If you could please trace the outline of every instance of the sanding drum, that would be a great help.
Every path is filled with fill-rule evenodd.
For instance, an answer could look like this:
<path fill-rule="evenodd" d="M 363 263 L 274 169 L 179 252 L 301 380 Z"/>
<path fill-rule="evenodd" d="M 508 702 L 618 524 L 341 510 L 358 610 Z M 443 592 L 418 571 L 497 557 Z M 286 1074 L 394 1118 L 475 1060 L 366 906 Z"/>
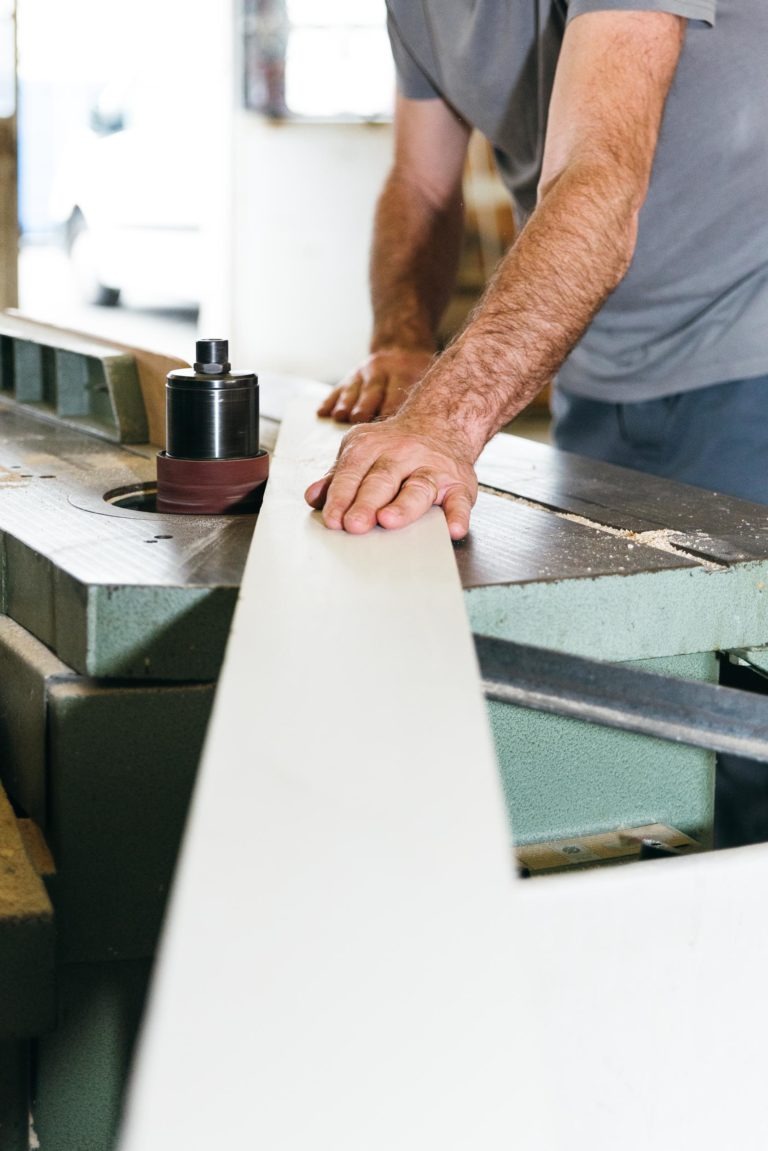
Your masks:
<path fill-rule="evenodd" d="M 193 368 L 172 370 L 166 378 L 166 448 L 157 458 L 157 510 L 164 513 L 211 514 L 255 512 L 261 504 L 269 469 L 269 455 L 259 447 L 259 396 L 258 377 L 252 372 L 232 371 L 228 356 L 228 340 L 204 339 L 196 342 L 196 360 Z"/>

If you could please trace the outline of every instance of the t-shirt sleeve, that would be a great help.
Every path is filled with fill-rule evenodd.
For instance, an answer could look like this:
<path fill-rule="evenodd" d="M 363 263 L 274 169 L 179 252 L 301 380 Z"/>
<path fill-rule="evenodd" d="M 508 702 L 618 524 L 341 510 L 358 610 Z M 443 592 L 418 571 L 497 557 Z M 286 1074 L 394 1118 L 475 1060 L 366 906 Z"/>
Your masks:
<path fill-rule="evenodd" d="M 568 0 L 568 21 L 582 13 L 604 10 L 660 11 L 684 17 L 694 21 L 699 21 L 714 26 L 718 0 Z"/>
<path fill-rule="evenodd" d="M 396 69 L 398 89 L 403 96 L 410 99 L 431 99 L 440 96 L 432 84 L 404 43 L 390 13 L 388 17 L 387 26 Z"/>

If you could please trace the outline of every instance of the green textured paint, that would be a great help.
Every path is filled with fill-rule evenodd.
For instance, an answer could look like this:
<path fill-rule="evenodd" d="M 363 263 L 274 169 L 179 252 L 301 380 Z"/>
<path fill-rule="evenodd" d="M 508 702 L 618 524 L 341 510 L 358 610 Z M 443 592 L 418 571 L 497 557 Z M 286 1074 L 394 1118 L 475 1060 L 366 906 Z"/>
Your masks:
<path fill-rule="evenodd" d="M 56 1031 L 38 1041 L 36 1073 L 32 1109 L 34 1126 L 42 1151 L 110 1151 L 114 1147 L 130 1060 L 145 998 L 150 966 L 148 961 L 135 962 L 67 965 L 60 970 L 59 1019 Z M 169 1146 L 173 1146 L 173 1121 L 169 1116 Z"/>
<path fill-rule="evenodd" d="M 119 677 L 191 681 L 213 681 L 217 678 L 223 658 L 238 589 L 230 587 L 170 587 L 128 584 L 116 586 L 84 585 L 61 570 L 55 572 L 56 634 L 53 646 L 62 660 L 83 674 L 108 678 Z"/>
<path fill-rule="evenodd" d="M 8 614 L 7 603 L 8 598 L 7 589 L 8 580 L 6 548 L 6 534 L 0 531 L 0 614 Z"/>
<path fill-rule="evenodd" d="M 40 403 L 46 399 L 44 383 L 43 348 L 35 342 L 19 339 L 12 341 L 13 351 L 13 377 L 15 388 L 15 398 L 22 403 Z"/>
<path fill-rule="evenodd" d="M 622 661 L 762 644 L 768 635 L 768 562 L 763 561 L 714 570 L 700 568 L 572 580 L 489 586 L 464 591 L 472 632 L 611 661 Z"/>
<path fill-rule="evenodd" d="M 13 343 L 9 337 L 5 336 L 0 336 L 0 390 L 8 392 L 12 391 L 14 386 Z"/>
<path fill-rule="evenodd" d="M 102 350 L 99 354 L 87 355 L 80 351 L 55 349 L 57 391 L 56 396 L 57 413 L 63 420 L 121 443 L 143 443 L 148 439 L 148 426 L 135 363 L 131 355 L 120 353 L 109 353 Z"/>
<path fill-rule="evenodd" d="M 530 843 L 597 833 L 621 827 L 659 822 L 672 825 L 706 844 L 710 843 L 714 806 L 714 754 L 702 750 L 489 700 L 489 713 L 515 842 Z M 718 662 L 710 652 L 676 658 L 636 661 L 630 664 L 658 674 L 716 682 Z"/>
<path fill-rule="evenodd" d="M 29 1055 L 27 1042 L 0 1042 L 0 1151 L 29 1151 Z"/>
<path fill-rule="evenodd" d="M 8 615 L 46 645 L 55 650 L 56 620 L 54 598 L 54 564 L 51 560 L 10 535 L 5 534 L 6 610 Z"/>
<path fill-rule="evenodd" d="M 3 376 L 3 391 L 13 391 L 16 403 L 46 406 L 64 422 L 119 443 L 145 443 L 148 437 L 148 424 L 135 361 L 129 353 L 92 344 L 83 339 L 76 339 L 75 346 L 60 348 L 6 334 L 4 339 Z"/>
<path fill-rule="evenodd" d="M 116 426 L 115 414 L 113 410 L 103 364 L 94 358 L 63 350 L 55 350 L 57 390 L 57 414 L 65 419 L 75 417 L 90 417 L 112 428 Z"/>
<path fill-rule="evenodd" d="M 50 681 L 63 679 L 75 675 L 49 649 L 11 619 L 0 616 L 0 777 L 14 804 L 44 829 L 46 821 L 46 749 L 47 693 Z"/>
<path fill-rule="evenodd" d="M 162 917 L 213 698 L 212 685 L 112 687 L 81 682 L 52 684 L 49 692 L 48 841 L 56 861 L 57 875 L 49 887 L 56 914 L 60 957 L 64 962 L 139 957 L 152 954 Z"/>
<path fill-rule="evenodd" d="M 5 532 L 2 553 L 2 591 L 4 612 L 57 654 L 63 662 L 81 674 L 95 677 L 214 682 L 219 675 L 238 592 L 237 587 L 223 587 L 84 584 L 57 566 L 55 562 Z"/>
<path fill-rule="evenodd" d="M 0 913 L 0 1039 L 21 1038 L 36 1036 L 51 1029 L 55 1022 L 55 928 L 50 906 L 46 915 L 32 915 L 6 916 Z"/>
<path fill-rule="evenodd" d="M 105 355 L 102 361 L 109 389 L 110 402 L 115 415 L 119 440 L 123 443 L 146 443 L 149 438 L 148 423 L 136 365 L 132 355 L 122 354 Z"/>

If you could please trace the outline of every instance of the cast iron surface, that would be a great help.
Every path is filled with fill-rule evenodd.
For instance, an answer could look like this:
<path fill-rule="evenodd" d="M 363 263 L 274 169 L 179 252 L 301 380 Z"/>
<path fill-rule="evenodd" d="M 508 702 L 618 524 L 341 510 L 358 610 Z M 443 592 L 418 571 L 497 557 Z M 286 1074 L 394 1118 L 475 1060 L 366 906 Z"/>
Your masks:
<path fill-rule="evenodd" d="M 38 419 L 0 403 L 0 531 L 11 534 L 78 579 L 88 583 L 184 586 L 238 586 L 254 525 L 254 518 L 168 516 L 124 510 L 103 499 L 106 492 L 155 482 L 156 474 L 154 455 L 147 456 Z"/>
<path fill-rule="evenodd" d="M 665 739 L 718 752 L 729 753 L 768 763 L 768 698 L 751 693 L 700 682 L 680 680 L 643 671 L 484 636 L 474 636 L 486 696 L 490 699 Z"/>
<path fill-rule="evenodd" d="M 124 449 L 0 403 L 0 541 L 4 571 L 1 609 L 82 675 L 111 678 L 206 681 L 217 678 L 254 525 L 255 516 L 168 516 L 119 507 L 104 500 L 105 492 L 140 493 L 155 482 L 155 451 Z"/>
<path fill-rule="evenodd" d="M 109 504 L 103 497 L 108 491 L 140 494 L 155 481 L 155 450 L 146 445 L 124 448 L 0 402 L 0 524 L 6 572 L 4 610 L 83 675 L 208 679 L 216 677 L 253 529 L 255 517 L 171 516 Z M 601 577 L 671 575 L 768 559 L 768 528 L 765 508 L 557 451 L 519 437 L 501 435 L 490 444 L 479 463 L 479 475 L 488 490 L 481 492 L 468 539 L 455 549 L 463 587 L 474 590 L 510 585 L 591 583 Z M 263 399 L 268 416 L 262 427 L 263 446 L 270 447 L 282 404 L 302 389 L 302 381 L 290 381 L 285 388 L 267 378 Z"/>
<path fill-rule="evenodd" d="M 103 493 L 150 483 L 156 478 L 154 454 L 114 446 L 71 429 L 40 420 L 13 407 L 1 406 L 0 457 L 0 528 L 39 552 L 76 578 L 86 583 L 238 587 L 253 527 L 252 518 L 167 516 L 126 510 L 105 501 Z M 603 573 L 629 573 L 695 565 L 696 560 L 601 531 L 588 523 L 575 523 L 515 500 L 481 494 L 469 538 L 456 552 L 465 587 L 486 583 L 590 577 Z M 561 462 L 554 450 L 516 438 L 513 443 L 500 445 L 510 464 L 510 488 L 522 488 L 514 474 L 520 460 L 530 459 L 530 448 L 538 448 L 536 475 L 547 469 L 554 475 Z M 570 456 L 567 461 L 578 472 L 585 461 Z M 634 474 L 611 468 L 620 480 Z M 698 493 L 702 509 L 707 507 L 706 493 Z M 612 475 L 602 481 L 607 495 Z"/>
<path fill-rule="evenodd" d="M 463 585 L 467 589 L 496 584 L 551 581 L 619 574 L 625 575 L 698 566 L 696 558 L 648 546 L 637 540 L 601 531 L 591 524 L 573 521 L 500 494 L 480 492 L 472 517 L 470 535 L 454 549 Z"/>
<path fill-rule="evenodd" d="M 566 453 L 519 437 L 499 436 L 489 445 L 478 463 L 482 483 L 514 498 L 481 493 L 467 541 L 455 551 L 464 585 L 570 578 L 696 566 L 700 556 L 723 564 L 768 557 L 768 514 L 763 507 Z M 155 455 L 124 449 L 0 404 L 0 528 L 21 538 L 86 582 L 238 586 L 254 521 L 235 518 L 161 516 L 124 511 L 103 501 L 104 491 L 155 481 Z M 579 523 L 546 509 L 581 517 Z M 618 530 L 612 533 L 601 529 L 605 524 Z"/>
<path fill-rule="evenodd" d="M 768 557 L 768 510 L 764 506 L 561 451 L 521 437 L 500 435 L 491 440 L 478 461 L 477 470 L 482 486 L 510 494 L 542 506 L 633 534 L 668 532 L 668 543 L 692 554 L 724 564 Z"/>

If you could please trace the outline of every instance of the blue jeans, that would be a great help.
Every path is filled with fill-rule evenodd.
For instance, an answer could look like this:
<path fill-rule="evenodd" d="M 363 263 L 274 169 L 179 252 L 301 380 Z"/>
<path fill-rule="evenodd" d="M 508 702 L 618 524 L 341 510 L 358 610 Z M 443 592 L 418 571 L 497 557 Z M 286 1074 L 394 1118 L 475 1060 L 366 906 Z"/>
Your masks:
<path fill-rule="evenodd" d="M 768 505 L 768 375 L 720 384 L 655 400 L 632 403 L 612 404 L 583 399 L 554 390 L 552 405 L 554 441 L 558 448 Z M 715 813 L 715 846 L 726 847 L 768 841 L 768 766 L 731 755 L 720 755 L 717 761 Z M 720 683 L 768 695 L 768 680 L 759 674 L 722 661 Z"/>
<path fill-rule="evenodd" d="M 584 399 L 554 390 L 552 405 L 554 442 L 559 448 L 768 505 L 768 375 L 756 378 L 734 381 L 649 401 L 613 404 Z"/>

